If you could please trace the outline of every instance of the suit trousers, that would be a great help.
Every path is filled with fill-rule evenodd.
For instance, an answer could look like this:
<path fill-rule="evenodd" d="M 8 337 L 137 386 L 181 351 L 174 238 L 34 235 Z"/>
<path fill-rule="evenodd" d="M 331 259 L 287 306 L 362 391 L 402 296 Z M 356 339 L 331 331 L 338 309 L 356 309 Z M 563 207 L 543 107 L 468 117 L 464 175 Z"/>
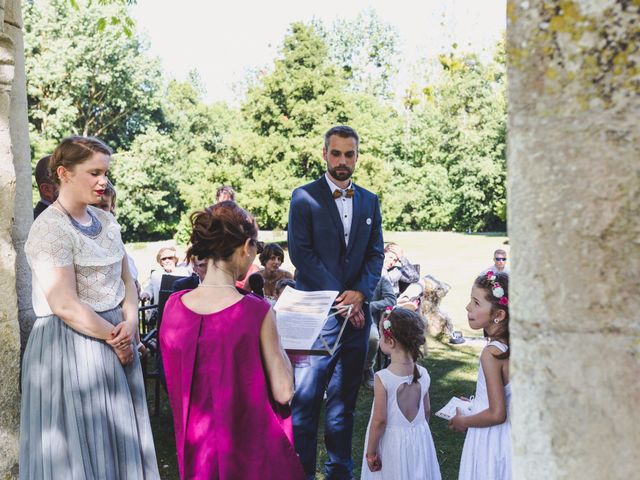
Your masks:
<path fill-rule="evenodd" d="M 368 320 L 362 329 L 357 329 L 349 322 L 334 354 L 330 356 L 310 356 L 308 361 L 295 366 L 296 389 L 292 404 L 292 414 L 295 448 L 301 460 L 308 479 L 314 479 L 316 468 L 317 432 L 323 398 L 326 390 L 325 433 L 325 443 L 328 459 L 325 465 L 326 480 L 347 480 L 353 477 L 352 441 L 355 407 L 367 350 L 371 323 L 367 305 L 364 317 Z M 334 318 L 328 320 L 322 332 L 323 336 L 329 345 L 333 346 L 344 320 L 338 320 Z M 319 340 L 312 348 L 323 349 Z"/>

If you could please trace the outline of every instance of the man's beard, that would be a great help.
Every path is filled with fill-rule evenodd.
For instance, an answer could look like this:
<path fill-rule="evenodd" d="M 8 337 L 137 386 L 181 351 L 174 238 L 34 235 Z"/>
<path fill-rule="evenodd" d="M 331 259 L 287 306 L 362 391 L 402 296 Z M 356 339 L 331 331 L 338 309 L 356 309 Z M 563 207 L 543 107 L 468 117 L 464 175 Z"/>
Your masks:
<path fill-rule="evenodd" d="M 347 166 L 340 166 L 335 168 L 328 170 L 330 175 L 335 179 L 339 181 L 344 181 L 350 179 L 354 171 Z"/>

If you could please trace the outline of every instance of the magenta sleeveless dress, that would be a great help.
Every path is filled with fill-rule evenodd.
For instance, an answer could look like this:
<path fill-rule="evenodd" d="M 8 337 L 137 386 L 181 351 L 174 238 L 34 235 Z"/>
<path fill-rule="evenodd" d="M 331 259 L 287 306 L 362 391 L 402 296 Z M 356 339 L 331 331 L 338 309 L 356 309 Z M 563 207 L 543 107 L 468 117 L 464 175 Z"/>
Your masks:
<path fill-rule="evenodd" d="M 293 446 L 292 426 L 288 407 L 279 406 L 272 400 L 260 354 L 260 331 L 262 322 L 270 307 L 266 301 L 251 294 L 246 295 L 238 302 L 216 313 L 205 315 L 195 314 L 183 304 L 181 297 L 190 290 L 174 293 L 166 303 L 160 333 L 160 341 L 170 402 L 173 413 L 180 475 L 182 479 L 223 480 L 260 479 L 304 480 L 304 472 Z"/>

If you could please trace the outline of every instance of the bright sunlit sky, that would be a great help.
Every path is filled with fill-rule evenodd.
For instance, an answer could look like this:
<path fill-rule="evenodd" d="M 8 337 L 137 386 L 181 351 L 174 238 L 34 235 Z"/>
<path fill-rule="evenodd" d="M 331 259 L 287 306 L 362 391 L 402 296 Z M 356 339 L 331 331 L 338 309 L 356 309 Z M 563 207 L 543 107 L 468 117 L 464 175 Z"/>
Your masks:
<path fill-rule="evenodd" d="M 244 78 L 248 70 L 269 66 L 275 58 L 291 23 L 319 18 L 328 26 L 337 19 L 353 20 L 362 10 L 373 9 L 383 21 L 395 27 L 400 37 L 401 64 L 396 88 L 399 92 L 409 80 L 412 69 L 420 60 L 450 50 L 452 44 L 457 42 L 459 51 L 489 52 L 505 30 L 506 16 L 506 0 L 324 0 L 320 2 L 295 0 L 276 0 L 260 1 L 235 0 L 220 2 L 209 0 L 138 0 L 132 11 L 138 30 L 145 34 L 150 44 L 150 53 L 160 58 L 165 72 L 172 78 L 184 80 L 190 70 L 197 70 L 205 87 L 207 101 L 234 101 L 233 85 Z"/>

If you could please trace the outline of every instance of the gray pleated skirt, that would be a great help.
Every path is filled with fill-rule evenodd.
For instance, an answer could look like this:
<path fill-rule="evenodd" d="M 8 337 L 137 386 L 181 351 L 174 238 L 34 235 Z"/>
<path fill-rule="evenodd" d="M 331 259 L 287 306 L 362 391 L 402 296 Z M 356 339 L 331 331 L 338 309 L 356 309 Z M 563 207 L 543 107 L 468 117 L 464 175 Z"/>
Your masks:
<path fill-rule="evenodd" d="M 143 377 L 140 362 L 137 356 L 132 364 L 123 367 L 111 347 L 104 342 L 76 332 L 56 316 L 52 315 L 38 318 L 30 334 L 23 361 L 21 415 L 20 466 L 20 480 L 59 480 L 64 479 L 93 480 L 128 480 L 159 479 L 159 475 L 146 402 Z M 123 320 L 120 307 L 98 314 L 115 326 Z"/>

